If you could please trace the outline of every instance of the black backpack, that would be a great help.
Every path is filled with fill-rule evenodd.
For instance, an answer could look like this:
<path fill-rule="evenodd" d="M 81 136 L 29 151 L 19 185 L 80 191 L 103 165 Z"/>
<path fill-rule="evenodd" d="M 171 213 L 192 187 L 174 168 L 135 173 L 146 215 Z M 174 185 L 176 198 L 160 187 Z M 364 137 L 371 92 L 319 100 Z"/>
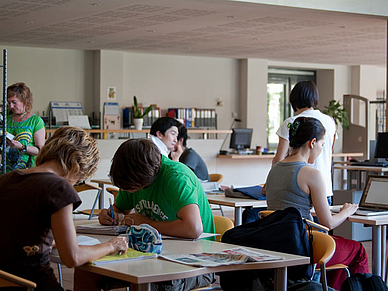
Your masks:
<path fill-rule="evenodd" d="M 311 258 L 310 264 L 306 265 L 289 267 L 287 270 L 289 280 L 296 281 L 300 279 L 311 279 L 314 271 L 314 267 L 312 263 L 312 236 L 307 236 L 306 225 L 302 219 L 300 212 L 296 208 L 290 207 L 283 210 L 279 210 L 262 219 L 233 228 L 224 233 L 221 241 L 227 243 L 250 247 L 282 252 L 299 255 L 308 256 Z M 269 270 L 260 270 L 244 271 L 224 272 L 219 274 L 221 286 L 223 290 L 244 290 L 250 286 L 254 280 L 258 278 L 263 286 L 271 288 L 268 284 L 274 279 L 274 269 Z"/>
<path fill-rule="evenodd" d="M 341 287 L 341 291 L 388 291 L 387 287 L 380 276 L 372 274 L 366 273 L 358 273 L 353 275 L 345 280 Z"/>

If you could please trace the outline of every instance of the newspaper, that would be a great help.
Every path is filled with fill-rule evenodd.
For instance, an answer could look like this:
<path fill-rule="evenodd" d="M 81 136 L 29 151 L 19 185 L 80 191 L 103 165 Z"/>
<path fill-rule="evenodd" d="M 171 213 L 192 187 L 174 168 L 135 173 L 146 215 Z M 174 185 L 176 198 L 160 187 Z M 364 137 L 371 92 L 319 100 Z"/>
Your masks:
<path fill-rule="evenodd" d="M 160 255 L 159 257 L 172 261 L 179 263 L 195 266 L 204 267 L 214 267 L 224 265 L 238 264 L 242 264 L 248 262 L 260 262 L 267 261 L 280 260 L 284 259 L 284 257 L 269 255 L 258 252 L 253 251 L 240 247 L 237 248 L 229 249 L 219 252 L 200 253 L 194 254 L 165 255 Z"/>

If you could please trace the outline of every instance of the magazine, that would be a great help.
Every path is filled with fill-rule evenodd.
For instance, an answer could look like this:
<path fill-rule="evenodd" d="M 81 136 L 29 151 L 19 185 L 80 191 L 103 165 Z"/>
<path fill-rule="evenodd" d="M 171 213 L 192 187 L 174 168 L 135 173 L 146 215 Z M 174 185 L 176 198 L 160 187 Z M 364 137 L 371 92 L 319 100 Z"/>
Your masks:
<path fill-rule="evenodd" d="M 111 226 L 101 225 L 98 223 L 94 224 L 90 224 L 80 225 L 76 226 L 76 231 L 77 233 L 90 234 L 111 235 L 117 235 L 122 233 L 126 233 L 128 226 L 124 225 L 117 225 Z"/>
<path fill-rule="evenodd" d="M 160 255 L 160 257 L 165 259 L 179 263 L 195 266 L 204 267 L 214 267 L 224 265 L 238 264 L 242 264 L 248 262 L 260 262 L 267 261 L 280 260 L 284 259 L 284 257 L 269 255 L 254 251 L 253 251 L 240 247 L 237 248 L 229 249 L 219 252 L 200 253 L 194 254 L 165 255 Z"/>

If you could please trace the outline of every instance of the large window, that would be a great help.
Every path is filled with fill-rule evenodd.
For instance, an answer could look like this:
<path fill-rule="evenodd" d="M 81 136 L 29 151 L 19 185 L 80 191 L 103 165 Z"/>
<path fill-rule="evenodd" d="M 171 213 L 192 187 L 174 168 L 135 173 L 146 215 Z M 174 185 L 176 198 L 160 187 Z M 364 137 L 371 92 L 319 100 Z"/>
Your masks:
<path fill-rule="evenodd" d="M 282 122 L 287 118 L 293 115 L 293 111 L 289 102 L 289 94 L 295 84 L 300 81 L 309 80 L 316 82 L 315 72 L 313 71 L 287 70 L 283 69 L 269 68 L 267 91 L 267 102 L 268 106 L 267 111 L 267 146 L 269 150 L 276 150 L 278 142 L 278 137 L 276 133 Z"/>

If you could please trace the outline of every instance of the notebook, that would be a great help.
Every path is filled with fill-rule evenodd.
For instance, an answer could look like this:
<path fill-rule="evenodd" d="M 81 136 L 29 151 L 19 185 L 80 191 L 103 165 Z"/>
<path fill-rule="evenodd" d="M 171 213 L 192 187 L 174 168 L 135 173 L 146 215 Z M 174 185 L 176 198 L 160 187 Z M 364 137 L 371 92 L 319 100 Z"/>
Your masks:
<path fill-rule="evenodd" d="M 217 182 L 210 182 L 204 181 L 206 182 L 201 182 L 202 185 L 204 189 L 205 193 L 222 193 L 221 189 L 220 191 Z"/>
<path fill-rule="evenodd" d="M 359 204 L 359 208 L 355 214 L 364 216 L 383 215 L 388 215 L 388 197 L 387 193 L 388 183 L 388 176 L 373 176 L 369 176 L 366 184 Z M 333 206 L 331 209 L 334 212 L 339 212 L 340 207 Z"/>

